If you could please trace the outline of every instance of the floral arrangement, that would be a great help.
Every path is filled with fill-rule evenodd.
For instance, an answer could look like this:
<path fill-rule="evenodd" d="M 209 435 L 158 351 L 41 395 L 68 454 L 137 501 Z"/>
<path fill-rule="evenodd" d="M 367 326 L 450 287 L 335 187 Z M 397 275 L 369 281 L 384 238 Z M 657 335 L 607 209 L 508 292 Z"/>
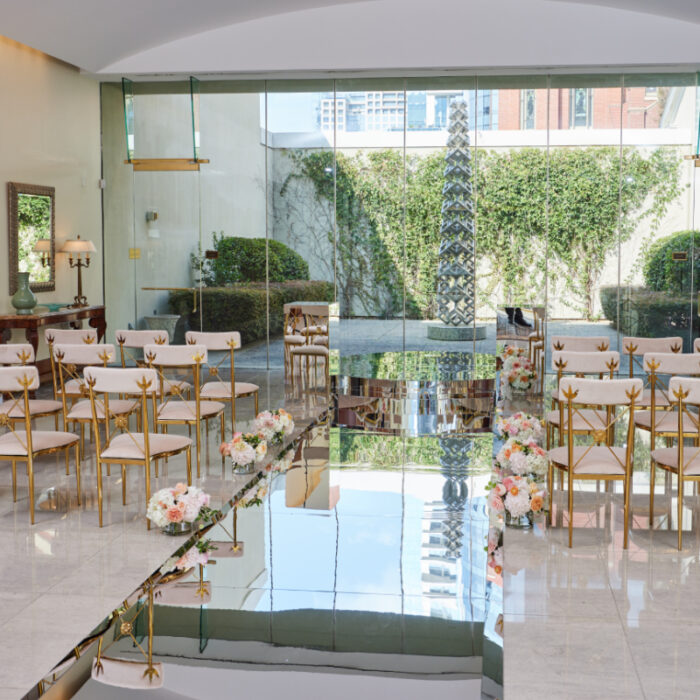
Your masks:
<path fill-rule="evenodd" d="M 504 388 L 519 391 L 525 391 L 529 390 L 537 377 L 533 363 L 527 357 L 527 350 L 510 345 L 504 347 L 500 355 L 502 363 L 501 378 L 501 382 Z"/>
<path fill-rule="evenodd" d="M 258 414 L 254 422 L 254 431 L 270 444 L 278 444 L 282 443 L 285 437 L 291 435 L 294 429 L 294 423 L 290 414 L 282 408 L 274 411 L 264 411 Z"/>
<path fill-rule="evenodd" d="M 497 435 L 505 439 L 516 438 L 520 441 L 527 443 L 533 441 L 541 445 L 545 434 L 543 422 L 535 416 L 522 412 L 518 412 L 508 417 L 499 416 L 497 419 L 495 429 Z"/>
<path fill-rule="evenodd" d="M 487 538 L 487 545 L 485 549 L 487 553 L 487 563 L 489 568 L 493 570 L 496 575 L 501 575 L 503 571 L 503 531 L 502 527 L 492 526 L 489 530 Z"/>
<path fill-rule="evenodd" d="M 514 519 L 544 511 L 547 492 L 544 485 L 529 476 L 509 475 L 490 482 L 486 487 L 489 492 L 488 499 L 488 504 L 491 510 L 497 514 L 503 513 Z"/>
<path fill-rule="evenodd" d="M 247 508 L 262 505 L 263 501 L 268 494 L 270 483 L 270 477 L 265 477 L 258 482 L 255 487 L 250 489 L 237 503 L 237 507 Z"/>
<path fill-rule="evenodd" d="M 171 523 L 192 523 L 198 519 L 203 508 L 207 513 L 210 500 L 210 496 L 201 489 L 195 486 L 189 486 L 183 483 L 179 483 L 173 488 L 164 488 L 152 495 L 147 508 L 147 518 L 157 526 L 161 528 L 167 527 Z"/>
<path fill-rule="evenodd" d="M 222 443 L 219 449 L 221 454 L 225 456 L 230 456 L 234 465 L 240 467 L 245 467 L 263 460 L 267 453 L 267 443 L 263 435 L 259 433 L 247 433 L 235 432 L 231 441 Z"/>
<path fill-rule="evenodd" d="M 526 442 L 522 441 L 518 438 L 509 438 L 496 455 L 496 464 L 504 470 L 520 476 L 527 475 L 542 476 L 547 472 L 548 466 L 547 452 L 533 439 Z"/>
<path fill-rule="evenodd" d="M 294 461 L 295 451 L 293 450 L 288 450 L 285 454 L 280 456 L 271 463 L 268 470 L 272 472 L 278 472 L 283 473 L 289 470 Z"/>
<path fill-rule="evenodd" d="M 208 539 L 204 540 L 200 539 L 183 555 L 174 563 L 174 568 L 182 570 L 194 567 L 198 565 L 206 565 L 210 557 L 209 552 L 218 548 Z"/>

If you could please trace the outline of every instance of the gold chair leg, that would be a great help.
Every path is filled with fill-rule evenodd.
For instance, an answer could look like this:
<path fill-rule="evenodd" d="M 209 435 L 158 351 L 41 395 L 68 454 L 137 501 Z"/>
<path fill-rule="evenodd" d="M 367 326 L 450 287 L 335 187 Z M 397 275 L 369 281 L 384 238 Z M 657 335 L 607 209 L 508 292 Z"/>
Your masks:
<path fill-rule="evenodd" d="M 553 498 L 553 465 L 550 461 L 548 467 L 547 482 L 547 486 L 549 498 L 549 508 L 547 518 L 547 524 L 551 526 L 552 522 Z"/>
<path fill-rule="evenodd" d="M 67 448 L 64 453 L 65 459 L 65 472 L 68 477 L 69 474 L 69 451 Z"/>
<path fill-rule="evenodd" d="M 146 510 L 150 500 L 151 494 L 150 471 L 150 462 L 147 461 L 145 464 L 145 478 L 146 500 Z M 151 522 L 147 517 L 147 530 L 151 530 Z"/>
<path fill-rule="evenodd" d="M 624 519 L 623 542 L 623 549 L 628 549 L 629 529 L 629 510 L 631 483 L 631 477 L 626 477 L 623 481 L 624 495 L 623 493 L 624 502 L 623 515 Z"/>
<path fill-rule="evenodd" d="M 79 506 L 82 504 L 81 493 L 81 464 L 79 447 L 76 442 L 75 448 L 76 470 L 77 497 L 77 502 Z M 66 456 L 68 456 L 68 449 L 66 449 Z"/>
<path fill-rule="evenodd" d="M 570 471 L 571 467 L 569 466 L 568 473 L 569 471 L 568 488 L 568 509 L 569 513 L 568 526 L 568 535 L 569 541 L 568 545 L 570 549 L 572 547 L 573 525 L 573 479 L 571 478 Z"/>
<path fill-rule="evenodd" d="M 35 499 L 34 490 L 34 479 L 33 466 L 32 462 L 28 459 L 27 466 L 29 489 L 30 521 L 32 525 L 35 523 L 34 506 Z"/>
<path fill-rule="evenodd" d="M 678 530 L 678 550 L 682 551 L 682 523 L 683 501 L 683 488 L 684 486 L 682 477 L 679 472 L 678 477 L 678 491 L 677 512 L 678 524 L 677 522 Z"/>
<path fill-rule="evenodd" d="M 98 458 L 96 461 L 97 471 L 97 484 L 98 506 L 99 527 L 103 527 L 103 504 L 102 481 L 102 466 L 101 462 Z"/>
<path fill-rule="evenodd" d="M 59 420 L 58 413 L 54 414 L 55 431 L 59 432 Z"/>
<path fill-rule="evenodd" d="M 12 474 L 13 496 L 13 502 L 17 502 L 17 478 L 16 461 L 12 459 Z"/>
<path fill-rule="evenodd" d="M 221 442 L 224 442 L 225 438 L 225 418 L 223 410 L 220 415 Z M 221 455 L 222 467 L 226 466 L 225 465 L 225 457 L 223 454 Z"/>
<path fill-rule="evenodd" d="M 124 506 L 126 506 L 126 465 L 122 463 L 121 467 L 122 481 L 122 501 Z"/>
<path fill-rule="evenodd" d="M 254 408 L 256 418 L 259 412 L 259 398 L 258 393 L 256 390 L 254 393 Z"/>
<path fill-rule="evenodd" d="M 200 469 L 201 461 L 201 427 L 198 421 L 195 427 L 196 433 L 196 440 L 195 444 L 196 448 L 196 458 L 197 478 L 199 479 L 201 476 L 201 467 Z"/>
<path fill-rule="evenodd" d="M 192 480 L 191 457 L 191 446 L 188 446 L 186 450 L 186 455 L 187 477 L 187 481 L 188 485 L 192 485 Z"/>
<path fill-rule="evenodd" d="M 654 513 L 655 481 L 656 463 L 652 458 L 650 468 L 650 490 L 649 513 L 649 525 L 650 529 L 653 529 L 654 521 Z"/>

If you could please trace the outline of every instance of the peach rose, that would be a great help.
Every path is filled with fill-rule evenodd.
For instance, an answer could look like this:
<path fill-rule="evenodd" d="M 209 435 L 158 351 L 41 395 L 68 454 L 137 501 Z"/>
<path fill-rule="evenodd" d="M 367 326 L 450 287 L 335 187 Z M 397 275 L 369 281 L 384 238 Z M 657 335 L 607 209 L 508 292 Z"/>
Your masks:
<path fill-rule="evenodd" d="M 225 442 L 222 442 L 219 448 L 219 451 L 222 456 L 230 456 L 231 451 L 230 444 Z"/>
<path fill-rule="evenodd" d="M 181 522 L 183 519 L 183 512 L 178 506 L 174 506 L 167 509 L 166 516 L 170 522 Z"/>
<path fill-rule="evenodd" d="M 514 496 L 517 496 L 519 492 L 519 488 L 516 486 L 512 486 L 510 490 L 510 494 Z"/>
<path fill-rule="evenodd" d="M 544 501 L 541 495 L 536 495 L 532 497 L 530 505 L 532 510 L 536 512 L 540 511 L 543 507 Z"/>
<path fill-rule="evenodd" d="M 188 488 L 187 484 L 180 482 L 181 483 L 177 483 L 174 489 L 175 494 L 181 495 L 182 494 L 186 493 Z"/>

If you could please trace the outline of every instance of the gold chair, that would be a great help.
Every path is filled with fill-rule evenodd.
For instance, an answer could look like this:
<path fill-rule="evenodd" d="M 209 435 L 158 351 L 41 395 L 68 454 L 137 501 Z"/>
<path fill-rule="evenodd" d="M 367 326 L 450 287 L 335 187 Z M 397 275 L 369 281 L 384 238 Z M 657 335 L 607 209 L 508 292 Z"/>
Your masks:
<path fill-rule="evenodd" d="M 30 343 L 24 344 L 0 344 L 0 366 L 23 366 L 32 365 L 35 360 L 34 349 Z M 53 416 L 55 430 L 59 429 L 59 415 L 63 407 L 62 401 L 39 399 L 29 398 L 30 419 L 34 419 L 44 417 Z M 0 415 L 8 415 L 13 422 L 24 421 L 24 407 L 22 403 L 2 402 L 0 406 Z"/>
<path fill-rule="evenodd" d="M 628 548 L 629 508 L 634 448 L 634 413 L 636 399 L 641 395 L 643 384 L 641 379 L 615 379 L 607 380 L 563 377 L 560 384 L 561 401 L 559 405 L 561 425 L 567 425 L 567 445 L 549 450 L 548 489 L 552 499 L 553 471 L 556 468 L 568 476 L 568 545 L 572 548 L 574 495 L 573 485 L 575 480 L 623 481 L 624 517 L 624 530 L 623 549 Z M 601 405 L 610 409 L 609 420 L 602 430 L 594 430 L 590 424 L 594 445 L 574 446 L 575 437 L 574 426 L 578 417 L 587 422 L 581 413 L 581 406 L 597 407 Z M 604 444 L 614 432 L 615 426 L 625 414 L 630 415 L 625 446 L 619 447 L 612 444 Z M 615 410 L 618 406 L 624 407 L 620 413 Z M 549 517 L 551 524 L 551 507 Z"/>
<path fill-rule="evenodd" d="M 608 336 L 559 336 L 551 336 L 550 342 L 551 350 L 556 351 L 587 352 L 603 352 L 609 349 L 610 340 Z"/>
<path fill-rule="evenodd" d="M 95 437 L 98 497 L 99 525 L 103 526 L 102 464 L 120 464 L 122 471 L 122 499 L 125 504 L 126 465 L 144 466 L 145 480 L 146 506 L 151 496 L 150 466 L 152 461 L 173 456 L 185 452 L 187 468 L 187 484 L 191 485 L 191 451 L 192 441 L 189 437 L 149 432 L 148 401 L 152 402 L 154 411 L 159 379 L 155 369 L 145 368 L 126 368 L 85 367 L 84 376 L 88 388 L 92 411 L 93 429 Z M 140 397 L 140 404 L 143 432 L 133 433 L 129 430 L 127 417 L 111 414 L 109 397 L 113 395 L 125 394 Z M 115 428 L 124 432 L 108 435 L 104 448 L 101 443 L 99 427 L 101 420 L 99 415 L 106 415 L 108 420 L 114 421 Z M 150 520 L 146 525 L 150 530 Z"/>
<path fill-rule="evenodd" d="M 565 423 L 561 424 L 562 414 L 558 407 L 563 398 L 561 392 L 560 385 L 565 373 L 580 377 L 587 375 L 596 375 L 600 380 L 605 376 L 612 380 L 619 366 L 619 354 L 613 351 L 595 352 L 576 352 L 554 351 L 552 355 L 552 364 L 557 373 L 557 387 L 552 397 L 552 406 L 545 419 L 546 429 L 546 444 L 548 451 L 551 447 L 554 430 L 558 431 L 558 446 L 563 445 L 563 431 L 568 429 L 566 414 L 562 415 Z M 577 435 L 584 435 L 604 429 L 609 420 L 610 409 L 582 409 L 574 417 L 573 433 Z"/>
<path fill-rule="evenodd" d="M 682 550 L 684 482 L 689 481 L 700 482 L 700 448 L 698 444 L 700 437 L 700 422 L 697 412 L 700 407 L 700 378 L 671 377 L 668 389 L 672 399 L 673 415 L 677 420 L 676 435 L 675 433 L 676 446 L 657 449 L 652 449 L 651 456 L 650 491 L 650 529 L 653 527 L 655 473 L 657 467 L 676 475 L 678 480 L 677 503 L 678 533 L 678 550 Z M 695 442 L 692 447 L 684 444 L 689 437 Z M 696 411 L 690 411 L 688 407 L 693 407 Z"/>
<path fill-rule="evenodd" d="M 89 366 L 106 366 L 114 362 L 116 355 L 114 346 L 110 344 L 98 345 L 82 345 L 54 344 L 54 355 L 59 378 L 60 394 L 63 400 L 64 430 L 68 430 L 69 426 L 79 425 L 81 453 L 84 458 L 85 452 L 84 429 L 86 425 L 89 432 L 92 421 L 92 409 L 89 399 L 84 398 L 68 406 L 66 399 L 67 395 L 65 388 L 68 382 L 77 382 L 82 397 L 88 397 L 88 391 L 84 381 L 79 371 Z M 115 416 L 129 416 L 139 410 L 139 402 L 133 399 L 112 399 L 107 413 L 98 406 L 98 416 L 105 426 L 105 435 L 108 436 L 110 431 L 108 413 Z"/>
<path fill-rule="evenodd" d="M 54 400 L 61 400 L 59 384 L 54 357 L 53 349 L 55 344 L 84 344 L 88 345 L 97 344 L 97 331 L 93 329 L 46 329 L 45 334 L 45 340 L 48 346 L 51 370 L 52 374 Z M 83 396 L 79 383 L 71 379 L 66 385 L 64 389 L 68 398 L 72 400 L 77 400 Z"/>
<path fill-rule="evenodd" d="M 301 333 L 304 326 L 304 316 L 299 307 L 293 307 L 285 314 L 284 323 L 284 371 L 285 377 L 289 375 L 290 359 L 290 350 L 294 347 L 306 344 L 307 340 L 306 335 Z"/>
<path fill-rule="evenodd" d="M 236 431 L 236 399 L 253 396 L 254 400 L 254 413 L 258 415 L 259 401 L 259 386 L 255 384 L 246 382 L 235 382 L 235 349 L 241 348 L 241 337 L 239 332 L 200 332 L 188 331 L 186 335 L 186 342 L 190 345 L 196 344 L 204 346 L 208 352 L 226 352 L 216 364 L 211 364 L 207 359 L 203 366 L 206 366 L 209 376 L 214 377 L 212 381 L 203 382 L 200 392 L 201 401 L 229 401 L 231 406 L 232 422 L 232 432 Z M 228 356 L 230 364 L 230 381 L 221 380 L 221 368 Z"/>
<path fill-rule="evenodd" d="M 305 330 L 306 344 L 291 347 L 289 351 L 290 361 L 290 372 L 292 385 L 294 385 L 296 372 L 296 365 L 295 360 L 299 358 L 299 375 L 302 376 L 302 360 L 305 360 L 305 370 L 306 386 L 310 388 L 310 378 L 311 360 L 313 360 L 313 375 L 315 383 L 318 372 L 318 360 L 323 361 L 325 386 L 329 386 L 330 355 L 327 341 L 323 344 L 314 342 L 316 338 L 328 338 L 328 332 L 327 317 L 313 314 L 305 314 Z"/>
<path fill-rule="evenodd" d="M 222 439 L 224 435 L 224 415 L 225 405 L 220 402 L 209 400 L 203 403 L 201 399 L 200 381 L 201 367 L 207 360 L 207 348 L 203 345 L 185 345 L 179 346 L 157 345 L 145 345 L 144 356 L 151 367 L 157 369 L 160 383 L 160 395 L 163 396 L 163 386 L 168 380 L 164 374 L 167 369 L 186 369 L 193 373 L 194 393 L 194 401 L 184 399 L 174 388 L 155 409 L 154 416 L 154 431 L 158 432 L 160 426 L 167 434 L 168 426 L 180 424 L 196 428 L 196 450 L 197 478 L 201 473 L 201 421 L 205 422 L 208 435 L 209 426 L 208 421 L 213 418 L 220 418 Z"/>
<path fill-rule="evenodd" d="M 540 391 L 544 389 L 544 366 L 545 361 L 544 344 L 545 338 L 544 331 L 545 307 L 531 307 L 534 323 L 534 327 L 528 336 L 528 359 L 531 361 L 537 372 Z"/>
<path fill-rule="evenodd" d="M 55 431 L 38 431 L 32 429 L 29 402 L 29 393 L 39 388 L 39 375 L 36 367 L 0 367 L 0 393 L 8 394 L 14 407 L 23 402 L 24 430 L 15 430 L 12 419 L 6 414 L 0 414 L 0 424 L 8 428 L 9 432 L 0 435 L 0 461 L 10 461 L 12 465 L 13 501 L 17 499 L 16 468 L 17 462 L 26 462 L 29 485 L 30 519 L 31 524 L 35 523 L 34 512 L 35 499 L 34 488 L 34 461 L 37 457 L 63 451 L 65 455 L 67 474 L 69 462 L 69 449 L 75 445 L 77 501 L 81 505 L 79 437 L 71 433 Z"/>
<path fill-rule="evenodd" d="M 639 407 L 649 407 L 651 403 L 651 389 L 648 384 L 648 371 L 644 369 L 643 356 L 648 353 L 682 353 L 683 339 L 679 337 L 647 338 L 637 337 L 622 337 L 623 355 L 629 355 L 629 375 L 631 379 L 634 375 L 635 367 L 645 374 L 645 388 L 639 403 Z M 668 395 L 664 392 L 658 392 L 657 399 L 659 406 L 669 406 Z"/>

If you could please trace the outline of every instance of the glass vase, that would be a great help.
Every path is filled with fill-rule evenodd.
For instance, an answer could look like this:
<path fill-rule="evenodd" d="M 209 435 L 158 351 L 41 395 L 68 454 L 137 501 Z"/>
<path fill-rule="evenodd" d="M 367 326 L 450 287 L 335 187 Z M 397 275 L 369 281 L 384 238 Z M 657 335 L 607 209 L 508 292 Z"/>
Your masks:
<path fill-rule="evenodd" d="M 520 529 L 529 529 L 533 527 L 533 515 L 532 511 L 525 515 L 518 517 L 513 517 L 507 510 L 505 513 L 505 526 Z"/>
<path fill-rule="evenodd" d="M 255 463 L 250 463 L 246 465 L 233 465 L 233 475 L 246 475 L 251 474 L 255 472 Z"/>
<path fill-rule="evenodd" d="M 192 531 L 192 523 L 181 521 L 183 522 L 172 522 L 165 526 L 162 530 L 163 533 L 172 536 L 184 534 L 188 533 Z"/>

